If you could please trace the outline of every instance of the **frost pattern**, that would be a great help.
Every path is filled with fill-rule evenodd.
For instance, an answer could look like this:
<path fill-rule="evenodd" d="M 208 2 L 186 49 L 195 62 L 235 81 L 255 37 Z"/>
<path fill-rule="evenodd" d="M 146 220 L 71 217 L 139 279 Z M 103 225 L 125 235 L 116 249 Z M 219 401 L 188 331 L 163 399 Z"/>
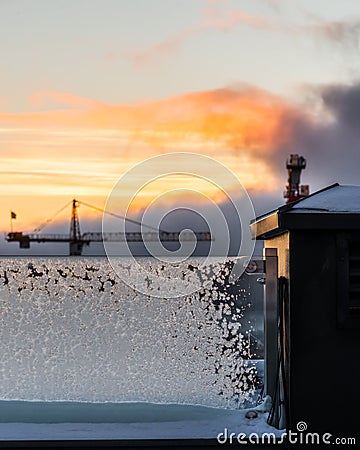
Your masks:
<path fill-rule="evenodd" d="M 192 260 L 192 268 L 196 277 L 212 277 L 211 285 L 188 297 L 169 299 L 140 295 L 119 280 L 105 258 L 2 258 L 0 265 L 0 370 L 1 376 L 0 399 L 57 400 L 103 402 L 144 401 L 164 403 L 187 403 L 229 408 L 240 408 L 252 402 L 258 385 L 255 363 L 246 360 L 252 350 L 249 344 L 248 334 L 252 327 L 250 316 L 251 303 L 247 289 L 232 288 L 228 285 L 229 261 L 222 266 L 220 273 L 209 267 L 200 271 L 196 270 L 196 259 Z M 143 257 L 144 264 L 152 265 L 154 271 L 162 270 L 161 264 Z M 182 267 L 166 265 L 166 271 L 179 271 Z M 123 260 L 124 268 L 131 276 L 131 270 Z"/>

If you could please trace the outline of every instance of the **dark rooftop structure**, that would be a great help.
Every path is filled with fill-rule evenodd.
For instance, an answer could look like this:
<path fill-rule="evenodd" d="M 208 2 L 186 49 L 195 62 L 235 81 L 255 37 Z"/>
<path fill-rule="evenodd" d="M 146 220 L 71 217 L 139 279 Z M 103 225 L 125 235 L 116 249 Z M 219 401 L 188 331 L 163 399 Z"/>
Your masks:
<path fill-rule="evenodd" d="M 354 186 L 334 184 L 303 199 L 280 207 L 276 210 L 272 211 L 265 215 L 258 217 L 255 222 L 251 226 L 254 238 L 259 239 L 267 239 L 281 234 L 290 229 L 332 229 L 342 227 L 349 229 L 360 225 L 360 186 Z"/>
<path fill-rule="evenodd" d="M 360 363 L 359 359 L 360 339 L 360 187 L 335 184 L 302 199 L 280 207 L 276 210 L 257 218 L 251 225 L 253 238 L 264 240 L 266 264 L 265 311 L 266 393 L 272 397 L 273 403 L 272 424 L 280 428 L 285 425 L 290 431 L 297 431 L 297 424 L 301 421 L 306 422 L 309 432 L 330 433 L 334 436 L 350 436 L 358 431 L 358 414 L 351 410 L 351 404 L 357 404 L 360 399 Z"/>

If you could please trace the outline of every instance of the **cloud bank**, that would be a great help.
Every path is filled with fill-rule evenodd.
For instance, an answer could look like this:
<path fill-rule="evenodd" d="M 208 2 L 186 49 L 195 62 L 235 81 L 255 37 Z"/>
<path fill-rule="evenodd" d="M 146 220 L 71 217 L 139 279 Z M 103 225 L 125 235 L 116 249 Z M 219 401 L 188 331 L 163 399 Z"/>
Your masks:
<path fill-rule="evenodd" d="M 102 154 L 101 179 L 112 184 L 104 179 L 108 167 L 126 155 L 133 163 L 154 154 L 175 151 L 186 151 L 199 152 L 217 158 L 235 171 L 248 189 L 255 191 L 280 191 L 286 177 L 284 166 L 288 153 L 301 153 L 309 160 L 308 168 L 305 173 L 316 189 L 331 182 L 357 183 L 360 163 L 360 82 L 349 85 L 318 86 L 312 89 L 322 106 L 322 114 L 314 113 L 281 97 L 249 85 L 183 94 L 159 100 L 129 105 L 123 104 L 107 104 L 99 101 L 56 92 L 35 93 L 31 98 L 31 103 L 42 110 L 19 113 L 0 113 L 0 125 L 4 137 L 9 134 L 8 145 L 1 146 L 0 155 L 6 175 L 39 172 L 40 166 L 42 178 L 47 174 L 46 161 L 52 161 L 48 168 L 49 175 L 54 172 L 54 162 L 64 145 L 71 149 L 70 166 L 61 163 L 62 170 L 67 176 L 84 171 L 86 155 L 98 158 Z M 25 139 L 16 144 L 17 152 L 10 157 L 9 148 L 12 139 L 16 141 L 23 132 L 25 137 L 31 133 L 35 156 L 29 164 L 29 145 Z M 52 151 L 57 139 L 61 139 L 53 156 Z M 90 161 L 91 173 L 95 177 L 94 162 Z M 38 151 L 37 142 L 41 144 L 43 151 Z M 21 166 L 22 160 L 26 161 L 26 168 Z M 42 142 L 45 135 L 47 140 Z"/>

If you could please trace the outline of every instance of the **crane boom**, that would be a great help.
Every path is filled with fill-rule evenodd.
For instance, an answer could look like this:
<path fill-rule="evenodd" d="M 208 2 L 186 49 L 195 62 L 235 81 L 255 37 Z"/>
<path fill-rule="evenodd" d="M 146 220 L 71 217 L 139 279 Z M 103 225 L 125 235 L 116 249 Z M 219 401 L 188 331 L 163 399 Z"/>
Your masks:
<path fill-rule="evenodd" d="M 105 233 L 99 232 L 90 232 L 80 233 L 80 224 L 77 209 L 79 203 L 86 205 L 103 212 L 100 208 L 85 204 L 74 199 L 72 202 L 72 208 L 69 234 L 58 234 L 11 232 L 7 234 L 6 239 L 9 242 L 18 242 L 21 249 L 29 249 L 31 242 L 42 243 L 69 243 L 69 252 L 71 256 L 76 255 L 82 255 L 82 250 L 84 245 L 88 245 L 92 242 L 155 242 L 159 240 L 162 242 L 178 242 L 181 238 L 181 241 L 194 241 L 194 237 L 199 241 L 212 241 L 210 232 L 191 232 L 187 231 L 179 232 L 170 232 L 162 230 L 141 232 L 109 232 Z M 141 224 L 131 219 L 127 219 L 121 216 L 117 216 L 120 218 Z M 155 228 L 143 224 L 141 225 L 155 230 Z M 116 216 L 114 213 L 109 214 Z"/>
<path fill-rule="evenodd" d="M 163 242 L 174 242 L 180 240 L 180 233 L 181 235 L 181 240 L 190 242 L 194 240 L 194 234 L 198 241 L 207 241 L 211 240 L 210 232 L 165 232 L 163 231 L 158 233 L 154 232 L 127 232 L 123 233 L 115 232 L 111 233 L 91 232 L 84 233 L 82 236 L 82 240 L 93 242 L 101 242 L 105 241 L 110 242 L 143 242 L 141 241 L 155 242 L 159 240 Z"/>
<path fill-rule="evenodd" d="M 211 240 L 209 232 L 196 232 L 192 233 L 188 232 L 161 232 L 157 233 L 153 232 L 127 232 L 123 233 L 117 232 L 108 233 L 94 232 L 85 232 L 77 240 L 89 245 L 92 242 L 144 242 L 142 241 L 154 242 L 159 240 L 163 242 L 170 242 L 177 241 L 181 238 L 182 241 L 193 241 L 195 236 L 198 241 L 207 241 Z M 6 240 L 9 242 L 18 242 L 22 243 L 31 242 L 41 243 L 56 242 L 71 242 L 73 238 L 65 234 L 38 234 L 34 233 L 24 234 L 21 232 L 12 232 L 7 234 Z M 30 248 L 25 246 L 24 246 L 21 248 Z"/>

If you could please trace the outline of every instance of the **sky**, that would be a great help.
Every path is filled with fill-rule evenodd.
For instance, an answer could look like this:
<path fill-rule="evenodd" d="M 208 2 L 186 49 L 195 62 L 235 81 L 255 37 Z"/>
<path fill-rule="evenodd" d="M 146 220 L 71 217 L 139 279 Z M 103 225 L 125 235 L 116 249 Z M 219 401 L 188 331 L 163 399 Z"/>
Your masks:
<path fill-rule="evenodd" d="M 19 231 L 31 231 L 74 197 L 103 208 L 115 183 L 133 166 L 151 157 L 170 152 L 194 152 L 214 158 L 234 172 L 249 193 L 257 213 L 262 213 L 283 202 L 282 194 L 286 181 L 285 159 L 291 153 L 301 153 L 308 161 L 302 180 L 313 191 L 333 183 L 359 184 L 360 148 L 360 2 L 356 0 L 0 0 L 0 173 L 0 231 L 9 231 L 9 211 L 16 211 L 17 218 L 13 225 Z M 220 202 L 219 192 L 209 183 L 196 179 L 170 177 L 152 189 L 159 193 L 189 185 Z M 130 212 L 135 217 L 149 202 L 149 193 L 143 192 L 134 201 Z M 82 207 L 81 217 L 91 222 L 96 215 Z M 67 223 L 69 211 L 58 220 Z M 167 201 L 175 207 L 176 198 Z"/>

